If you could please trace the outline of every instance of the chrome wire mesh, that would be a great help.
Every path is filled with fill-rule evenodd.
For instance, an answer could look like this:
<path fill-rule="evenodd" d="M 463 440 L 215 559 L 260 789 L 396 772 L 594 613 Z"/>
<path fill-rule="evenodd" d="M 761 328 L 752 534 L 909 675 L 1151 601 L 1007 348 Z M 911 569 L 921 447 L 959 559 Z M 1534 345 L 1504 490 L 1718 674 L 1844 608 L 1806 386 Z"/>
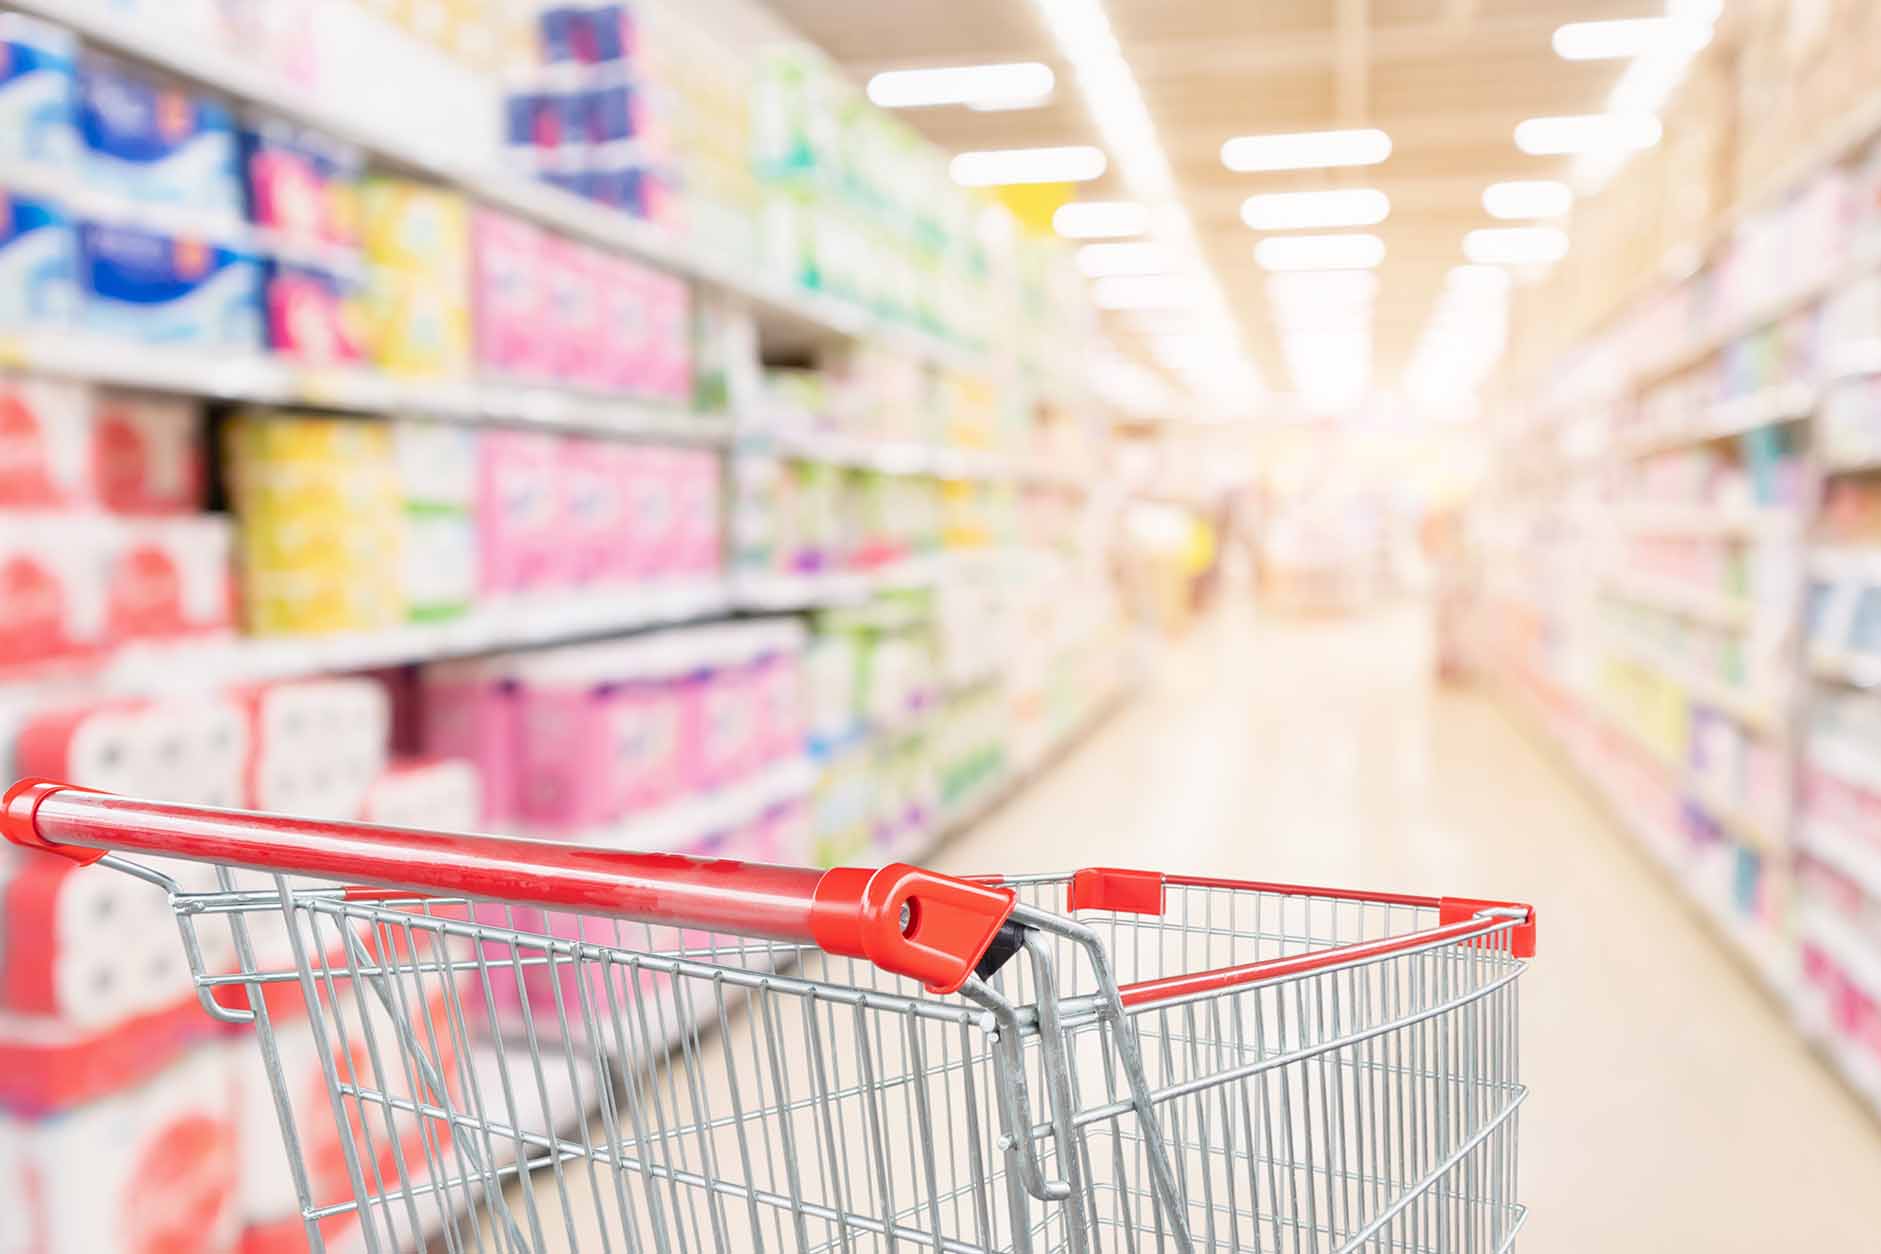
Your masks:
<path fill-rule="evenodd" d="M 176 896 L 187 942 L 201 949 L 201 929 L 236 924 L 239 969 L 198 978 L 221 1005 L 258 1007 L 262 1065 L 286 1136 L 284 1161 L 314 1247 L 384 1251 L 902 1251 L 1395 1250 L 1506 1250 L 1523 1213 L 1515 1201 L 1516 975 L 1498 924 L 1476 939 L 1107 1015 L 1098 966 L 1073 929 L 1048 930 L 987 983 L 990 997 L 1019 1008 L 1017 1049 L 1003 1050 L 995 1016 L 963 996 L 937 997 L 870 964 L 748 939 L 466 901 L 375 899 L 276 883 L 274 890 Z M 1436 925 L 1433 911 L 1375 903 L 1171 886 L 1162 916 L 1083 912 L 1122 985 L 1410 933 Z M 1136 1034 L 1156 1118 L 1153 1138 L 1132 1105 L 1118 1026 Z M 1072 1198 L 1045 1202 L 1027 1192 L 1014 1155 L 1030 1145 L 1046 1178 L 1076 1180 Z M 1014 882 L 1028 907 L 1063 916 L 1065 879 Z M 1173 1170 L 1188 1247 L 1154 1197 L 1152 1162 Z M 1067 1070 L 1069 1109 L 1053 1104 L 1053 1057 Z M 1001 1088 L 1021 1093 L 1022 1117 L 1004 1117 Z"/>

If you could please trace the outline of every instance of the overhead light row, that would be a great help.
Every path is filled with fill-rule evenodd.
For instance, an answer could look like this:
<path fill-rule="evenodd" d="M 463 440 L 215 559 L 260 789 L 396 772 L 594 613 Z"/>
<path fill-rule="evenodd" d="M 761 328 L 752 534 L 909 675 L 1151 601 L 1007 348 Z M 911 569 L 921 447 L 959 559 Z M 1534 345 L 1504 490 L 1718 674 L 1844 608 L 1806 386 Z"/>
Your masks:
<path fill-rule="evenodd" d="M 976 109 L 1032 108 L 1049 100 L 1056 82 L 1052 69 L 1038 61 L 887 71 L 874 75 L 867 84 L 866 92 L 871 103 L 883 108 L 915 108 L 960 105 Z"/>

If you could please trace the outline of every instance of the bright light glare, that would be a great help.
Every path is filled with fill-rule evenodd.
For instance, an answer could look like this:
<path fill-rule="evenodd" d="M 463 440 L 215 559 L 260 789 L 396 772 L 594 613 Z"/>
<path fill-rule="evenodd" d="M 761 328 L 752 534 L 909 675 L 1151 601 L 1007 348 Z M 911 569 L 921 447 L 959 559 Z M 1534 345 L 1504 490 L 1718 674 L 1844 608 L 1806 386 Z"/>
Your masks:
<path fill-rule="evenodd" d="M 1111 310 L 1180 308 L 1194 304 L 1198 297 L 1197 285 L 1193 282 L 1167 275 L 1121 275 L 1101 278 L 1092 284 L 1092 299 L 1099 308 Z"/>
<path fill-rule="evenodd" d="M 1369 187 L 1307 192 L 1257 194 L 1248 198 L 1242 206 L 1241 216 L 1248 226 L 1257 230 L 1323 229 L 1374 225 L 1385 220 L 1390 210 L 1390 200 L 1384 192 Z"/>
<path fill-rule="evenodd" d="M 1374 128 L 1234 137 L 1226 141 L 1221 148 L 1222 163 L 1234 172 L 1251 172 L 1372 165 L 1383 161 L 1391 154 L 1392 144 L 1385 132 Z"/>
<path fill-rule="evenodd" d="M 1144 204 L 1125 201 L 1070 202 L 1059 207 L 1053 215 L 1053 229 L 1060 237 L 1074 239 L 1092 239 L 1126 237 L 1145 233 L 1150 228 L 1150 212 Z"/>
<path fill-rule="evenodd" d="M 1551 180 L 1517 180 L 1496 183 L 1485 188 L 1482 198 L 1483 208 L 1493 217 L 1504 220 L 1555 217 L 1567 214 L 1573 203 L 1573 193 L 1565 183 Z"/>
<path fill-rule="evenodd" d="M 1518 123 L 1514 133 L 1515 142 L 1522 151 L 1531 155 L 1562 155 L 1614 150 L 1630 151 L 1651 148 L 1659 142 L 1663 131 L 1659 120 L 1649 114 L 1591 114 L 1534 118 Z"/>
<path fill-rule="evenodd" d="M 950 165 L 950 175 L 957 185 L 972 187 L 1090 181 L 1102 176 L 1107 168 L 1107 159 L 1101 150 L 1088 146 L 1055 147 L 964 152 L 954 157 Z"/>
<path fill-rule="evenodd" d="M 1158 245 L 1150 242 L 1134 241 L 1086 244 L 1077 251 L 1077 263 L 1081 273 L 1091 278 L 1121 275 L 1152 275 L 1165 273 L 1169 269 L 1165 250 Z"/>
<path fill-rule="evenodd" d="M 1674 39 L 1694 52 L 1706 46 L 1713 35 L 1710 22 L 1658 17 L 1568 23 L 1557 29 L 1552 36 L 1554 51 L 1563 59 L 1575 61 L 1632 58 Z"/>
<path fill-rule="evenodd" d="M 1303 271 L 1365 269 L 1377 266 L 1385 256 L 1385 244 L 1378 236 L 1369 234 L 1343 234 L 1339 235 L 1279 236 L 1261 240 L 1255 247 L 1255 258 L 1261 266 L 1270 271 Z"/>
<path fill-rule="evenodd" d="M 1052 93 L 1055 79 L 1052 70 L 1041 62 L 1012 63 L 888 71 L 872 76 L 866 89 L 871 102 L 882 108 L 909 108 L 948 105 L 1019 107 L 1041 103 Z"/>
<path fill-rule="evenodd" d="M 1452 288 L 1491 294 L 1505 292 L 1514 282 L 1508 271 L 1496 265 L 1478 264 L 1452 266 L 1446 276 L 1446 285 Z"/>
<path fill-rule="evenodd" d="M 1470 231 L 1464 238 L 1464 253 L 1472 262 L 1483 265 L 1541 265 L 1557 261 L 1568 252 L 1569 241 L 1565 233 L 1553 227 L 1525 227 L 1521 228 L 1490 228 Z"/>

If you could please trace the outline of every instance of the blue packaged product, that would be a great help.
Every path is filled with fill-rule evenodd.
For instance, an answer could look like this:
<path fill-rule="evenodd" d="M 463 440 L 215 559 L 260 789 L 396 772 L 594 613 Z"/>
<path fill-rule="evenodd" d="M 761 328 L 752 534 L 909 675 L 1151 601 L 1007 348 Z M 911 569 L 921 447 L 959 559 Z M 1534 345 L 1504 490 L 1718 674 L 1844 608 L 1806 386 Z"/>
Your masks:
<path fill-rule="evenodd" d="M 0 161 L 69 167 L 75 162 L 78 149 L 75 96 L 75 44 L 68 32 L 17 14 L 0 14 Z"/>
<path fill-rule="evenodd" d="M 634 50 L 633 25 L 628 5 L 616 3 L 597 5 L 556 5 L 543 10 L 539 17 L 538 31 L 543 59 L 549 63 L 603 64 L 628 59 Z"/>
<path fill-rule="evenodd" d="M 172 86 L 157 83 L 102 57 L 82 57 L 78 70 L 78 115 L 85 176 L 96 189 L 137 203 L 187 207 L 217 218 L 239 219 L 243 202 L 236 128 L 232 113 L 219 103 Z"/>
<path fill-rule="evenodd" d="M 538 29 L 542 59 L 551 64 L 578 61 L 577 49 L 585 19 L 585 12 L 582 6 L 552 6 L 541 11 L 538 18 Z"/>
<path fill-rule="evenodd" d="M 84 220 L 78 227 L 79 288 L 85 324 L 103 334 L 153 343 L 202 345 L 258 350 L 264 342 L 261 263 L 254 255 L 202 238 Z"/>
<path fill-rule="evenodd" d="M 591 142 L 609 143 L 638 137 L 642 130 L 642 115 L 636 91 L 628 84 L 619 83 L 590 89 L 585 93 L 587 100 L 584 112 Z"/>
<path fill-rule="evenodd" d="M 78 301 L 73 226 L 59 205 L 11 192 L 0 191 L 0 322 L 12 327 L 62 325 L 72 320 Z"/>
<path fill-rule="evenodd" d="M 634 51 L 634 28 L 629 6 L 619 3 L 594 5 L 588 9 L 586 42 L 592 53 L 592 62 L 605 63 L 628 59 Z"/>

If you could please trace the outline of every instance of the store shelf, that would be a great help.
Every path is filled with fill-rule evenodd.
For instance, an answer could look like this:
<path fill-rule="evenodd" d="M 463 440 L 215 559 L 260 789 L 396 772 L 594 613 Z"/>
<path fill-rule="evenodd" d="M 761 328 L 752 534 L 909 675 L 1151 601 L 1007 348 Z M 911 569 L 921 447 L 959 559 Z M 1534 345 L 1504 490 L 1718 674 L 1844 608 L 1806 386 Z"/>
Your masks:
<path fill-rule="evenodd" d="M 1648 505 L 1611 504 L 1584 508 L 1584 518 L 1628 534 L 1707 537 L 1745 537 L 1757 539 L 1795 538 L 1799 533 L 1798 515 L 1788 509 L 1769 507 L 1748 507 L 1728 508 L 1703 505 Z"/>
<path fill-rule="evenodd" d="M 266 405 L 296 405 L 361 414 L 424 416 L 460 421 L 525 425 L 673 442 L 724 444 L 732 438 L 732 424 L 725 417 L 694 414 L 679 408 L 573 389 L 505 381 L 406 378 L 364 368 L 312 366 L 269 355 L 220 352 L 177 346 L 155 346 L 76 333 L 39 333 L 0 336 L 0 366 L 114 386 L 178 393 Z"/>
<path fill-rule="evenodd" d="M 1881 903 L 1881 849 L 1853 838 L 1832 824 L 1818 818 L 1804 822 L 1799 832 L 1798 843 L 1801 850 L 1817 860 L 1835 869 L 1859 885 L 1871 901 Z"/>
<path fill-rule="evenodd" d="M 1817 735 L 1807 747 L 1807 762 L 1811 768 L 1848 786 L 1881 800 L 1881 746 L 1862 746 Z"/>
<path fill-rule="evenodd" d="M 870 571 L 790 572 L 740 572 L 732 576 L 733 600 L 742 609 L 777 612 L 860 605 L 879 592 L 929 586 L 944 578 L 953 561 L 988 555 L 994 550 L 967 549 L 909 558 Z"/>
<path fill-rule="evenodd" d="M 1747 599 L 1693 587 L 1675 579 L 1609 570 L 1600 576 L 1600 583 L 1605 590 L 1621 599 L 1663 610 L 1687 618 L 1738 631 L 1747 629 L 1755 617 L 1755 606 Z"/>
<path fill-rule="evenodd" d="M 524 216 L 569 236 L 691 278 L 745 299 L 762 317 L 841 337 L 872 337 L 896 349 L 948 367 L 971 371 L 987 368 L 984 355 L 914 328 L 884 321 L 857 306 L 754 274 L 750 267 L 639 219 L 500 168 L 474 168 L 440 156 L 425 144 L 389 133 L 379 120 L 324 96 L 298 89 L 259 66 L 162 23 L 117 11 L 102 0 L 22 0 L 12 6 L 62 24 L 98 47 L 130 57 L 234 99 L 354 145 L 375 159 L 459 187 L 487 204 Z"/>
<path fill-rule="evenodd" d="M 578 833 L 563 831 L 528 831 L 520 834 L 547 840 L 567 841 L 590 846 L 647 852 L 681 852 L 697 848 L 705 838 L 737 828 L 782 803 L 806 796 L 815 785 L 817 769 L 809 755 L 798 755 L 766 767 L 744 779 L 701 795 L 682 799 L 650 813 L 637 815 L 620 823 Z"/>
<path fill-rule="evenodd" d="M 1767 387 L 1756 392 L 1715 403 L 1705 409 L 1697 422 L 1672 428 L 1621 433 L 1616 445 L 1622 457 L 1636 458 L 1673 449 L 1739 436 L 1761 428 L 1804 419 L 1815 411 L 1821 394 L 1816 386 L 1798 382 Z"/>
<path fill-rule="evenodd" d="M 435 624 L 413 624 L 380 631 L 321 636 L 257 638 L 225 635 L 195 640 L 130 644 L 99 664 L 0 685 L 0 708 L 76 697 L 182 695 L 219 687 L 329 673 L 348 672 L 525 647 L 559 643 L 656 626 L 677 624 L 718 616 L 732 607 L 729 589 L 721 580 L 707 580 L 613 591 L 595 591 L 553 599 L 481 606 L 459 618 Z"/>
<path fill-rule="evenodd" d="M 1783 717 L 1775 701 L 1762 694 L 1753 693 L 1736 684 L 1706 676 L 1689 665 L 1658 650 L 1628 639 L 1621 633 L 1609 632 L 1605 639 L 1609 647 L 1629 660 L 1669 680 L 1697 702 L 1725 713 L 1754 730 L 1768 734 L 1780 729 Z"/>

